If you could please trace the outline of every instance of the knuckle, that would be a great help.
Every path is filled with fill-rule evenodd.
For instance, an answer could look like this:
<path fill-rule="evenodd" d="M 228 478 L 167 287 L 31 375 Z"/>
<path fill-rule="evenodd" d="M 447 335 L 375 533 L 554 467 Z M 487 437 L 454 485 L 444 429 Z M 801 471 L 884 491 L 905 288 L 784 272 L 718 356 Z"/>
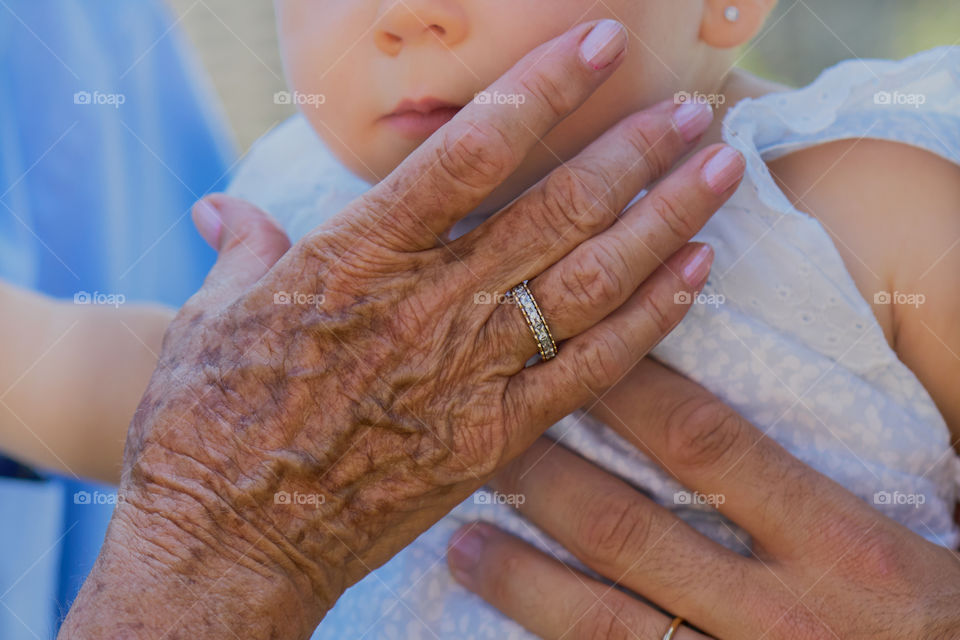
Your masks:
<path fill-rule="evenodd" d="M 899 536 L 883 527 L 855 516 L 839 516 L 831 518 L 822 530 L 828 543 L 823 550 L 835 558 L 837 574 L 862 584 L 883 585 L 895 584 L 908 574 L 910 563 L 913 558 L 905 551 L 908 547 Z"/>
<path fill-rule="evenodd" d="M 875 583 L 885 584 L 898 583 L 904 576 L 909 574 L 908 563 L 910 559 L 905 550 L 910 547 L 895 535 L 886 531 L 874 531 L 867 535 L 862 535 L 856 553 L 843 556 L 848 561 L 850 572 L 856 572 L 857 579 L 861 581 L 865 579 Z"/>
<path fill-rule="evenodd" d="M 582 558 L 588 559 L 588 564 L 604 567 L 619 567 L 626 561 L 631 551 L 643 548 L 649 538 L 650 528 L 650 520 L 641 503 L 620 497 L 601 499 L 590 505 L 583 513 L 576 529 L 577 551 Z"/>
<path fill-rule="evenodd" d="M 667 173 L 672 166 L 675 159 L 674 155 L 668 147 L 669 137 L 667 133 L 670 129 L 663 125 L 660 120 L 652 120 L 663 116 L 654 116 L 644 113 L 640 113 L 631 117 L 626 121 L 624 129 L 624 136 L 627 142 L 633 146 L 640 156 L 649 173 L 650 179 L 654 179 Z"/>
<path fill-rule="evenodd" d="M 655 289 L 644 296 L 642 304 L 645 312 L 657 330 L 661 335 L 665 335 L 676 325 L 679 320 L 679 312 L 682 308 L 673 301 L 661 296 L 659 289 Z"/>
<path fill-rule="evenodd" d="M 293 249 L 303 260 L 318 260 L 322 262 L 333 260 L 358 248 L 370 244 L 370 234 L 365 233 L 355 221 L 367 219 L 389 219 L 394 217 L 385 214 L 394 206 L 377 194 L 369 191 L 350 204 L 337 224 L 324 224 L 314 228 L 299 239 Z"/>
<path fill-rule="evenodd" d="M 742 418 L 732 409 L 716 398 L 698 394 L 675 403 L 665 416 L 666 447 L 671 459 L 692 467 L 708 467 L 716 465 L 728 458 L 746 436 L 746 425 Z"/>
<path fill-rule="evenodd" d="M 674 195 L 668 196 L 663 194 L 651 193 L 650 207 L 656 217 L 676 239 L 686 241 L 697 233 L 698 227 L 692 214 L 681 198 Z"/>
<path fill-rule="evenodd" d="M 300 267 L 305 274 L 322 274 L 325 281 L 333 281 L 346 271 L 350 262 L 346 259 L 350 254 L 363 253 L 371 240 L 351 233 L 342 233 L 321 227 L 313 230 L 303 237 L 291 251 L 291 260 Z"/>
<path fill-rule="evenodd" d="M 561 165 L 547 176 L 543 184 L 540 210 L 545 219 L 545 226 L 561 234 L 571 229 L 585 237 L 591 237 L 603 229 L 612 221 L 616 214 L 611 212 L 601 198 L 599 198 L 586 182 L 584 176 L 591 176 L 590 171 L 565 165 Z"/>
<path fill-rule="evenodd" d="M 559 284 L 565 300 L 575 300 L 579 308 L 605 308 L 613 301 L 621 301 L 626 295 L 625 284 L 619 274 L 624 272 L 625 263 L 622 257 L 611 250 L 599 246 L 587 253 L 568 269 L 561 271 Z"/>
<path fill-rule="evenodd" d="M 550 116 L 557 120 L 561 119 L 575 107 L 575 98 L 568 92 L 567 83 L 561 81 L 549 74 L 535 71 L 526 75 L 520 82 L 521 92 L 527 94 L 538 104 L 546 108 Z"/>
<path fill-rule="evenodd" d="M 456 430 L 453 449 L 457 459 L 473 477 L 486 477 L 492 474 L 504 464 L 509 448 L 509 439 L 500 422 L 492 419 L 478 428 Z"/>
<path fill-rule="evenodd" d="M 436 149 L 436 164 L 441 169 L 442 181 L 453 183 L 454 187 L 471 191 L 484 191 L 500 183 L 514 164 L 514 160 L 511 143 L 504 132 L 491 122 L 474 122 L 463 128 L 445 128 L 441 130 L 442 139 Z M 444 184 L 443 188 L 449 188 L 450 184 Z"/>
<path fill-rule="evenodd" d="M 864 537 L 862 542 L 858 544 L 857 553 L 860 557 L 856 559 L 856 563 L 859 568 L 865 570 L 867 574 L 885 581 L 899 576 L 905 572 L 907 568 L 903 563 L 907 559 L 903 549 L 908 547 L 899 536 L 885 530 L 874 531 Z"/>
<path fill-rule="evenodd" d="M 612 330 L 598 330 L 597 335 L 591 340 L 576 347 L 571 357 L 572 365 L 579 374 L 580 379 L 588 388 L 601 389 L 611 386 L 620 378 L 627 367 L 623 362 L 630 354 L 629 346 Z"/>

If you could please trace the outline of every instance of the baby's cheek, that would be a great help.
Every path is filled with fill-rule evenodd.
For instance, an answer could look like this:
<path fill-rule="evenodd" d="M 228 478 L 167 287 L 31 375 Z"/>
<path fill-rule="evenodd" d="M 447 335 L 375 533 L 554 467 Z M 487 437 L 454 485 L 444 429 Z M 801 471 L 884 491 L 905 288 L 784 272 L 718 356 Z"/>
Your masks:
<path fill-rule="evenodd" d="M 367 32 L 376 13 L 376 3 L 369 0 L 277 0 L 277 8 L 280 42 L 284 65 L 291 91 L 324 93 L 328 100 L 335 98 L 338 93 L 350 87 L 341 86 L 345 68 L 353 70 L 352 76 L 363 75 L 356 72 L 369 60 L 357 60 L 359 54 L 367 55 L 367 47 L 357 46 Z"/>
<path fill-rule="evenodd" d="M 353 46 L 365 31 L 354 13 L 345 11 L 342 17 L 325 15 L 321 18 L 301 6 L 312 4 L 301 0 L 283 0 L 299 9 L 286 14 L 279 12 L 281 44 L 291 103 L 303 114 L 317 134 L 342 163 L 366 180 L 372 181 L 384 171 L 383 150 L 373 149 L 369 131 L 378 114 L 375 84 L 367 73 L 358 72 L 370 68 L 369 47 Z M 342 9 L 341 3 L 321 0 L 316 5 L 337 5 Z"/>
<path fill-rule="evenodd" d="M 376 125 L 360 119 L 345 105 L 345 110 L 327 108 L 323 110 L 304 111 L 305 116 L 328 150 L 350 171 L 368 183 L 375 184 L 391 173 L 416 147 L 415 143 L 384 134 L 377 129 Z"/>

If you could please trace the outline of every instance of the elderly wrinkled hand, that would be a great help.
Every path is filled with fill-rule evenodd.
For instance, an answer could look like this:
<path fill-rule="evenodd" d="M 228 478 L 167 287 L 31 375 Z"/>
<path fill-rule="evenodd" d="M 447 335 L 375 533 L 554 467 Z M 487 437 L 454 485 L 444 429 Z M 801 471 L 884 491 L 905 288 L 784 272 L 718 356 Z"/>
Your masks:
<path fill-rule="evenodd" d="M 441 241 L 451 227 L 493 191 L 549 129 L 586 99 L 616 68 L 627 41 L 623 29 L 585 24 L 534 51 L 489 89 L 525 97 L 514 106 L 472 103 L 409 157 L 397 170 L 329 222 L 292 247 L 266 216 L 244 203 L 216 195 L 196 210 L 197 221 L 219 245 L 220 257 L 202 290 L 184 306 L 166 336 L 162 357 L 129 431 L 118 507 L 100 558 L 64 626 L 63 637 L 180 637 L 306 637 L 347 587 L 384 562 L 537 439 L 546 428 L 622 375 L 680 320 L 688 305 L 675 303 L 677 291 L 698 291 L 710 271 L 710 248 L 687 241 L 732 193 L 743 171 L 743 158 L 712 147 L 699 152 L 624 212 L 632 197 L 693 149 L 710 119 L 700 107 L 663 104 L 627 118 L 482 226 L 451 242 Z M 539 349 L 530 322 L 515 304 L 485 304 L 528 279 L 530 293 L 560 349 L 535 366 L 524 366 Z"/>

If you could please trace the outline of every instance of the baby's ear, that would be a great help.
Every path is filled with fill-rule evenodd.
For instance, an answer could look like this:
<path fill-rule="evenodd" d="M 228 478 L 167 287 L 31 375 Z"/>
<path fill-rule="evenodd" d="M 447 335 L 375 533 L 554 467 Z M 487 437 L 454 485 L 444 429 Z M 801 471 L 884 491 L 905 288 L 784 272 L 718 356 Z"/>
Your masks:
<path fill-rule="evenodd" d="M 734 48 L 745 44 L 758 33 L 778 0 L 705 0 L 699 39 L 714 48 L 725 49 Z"/>

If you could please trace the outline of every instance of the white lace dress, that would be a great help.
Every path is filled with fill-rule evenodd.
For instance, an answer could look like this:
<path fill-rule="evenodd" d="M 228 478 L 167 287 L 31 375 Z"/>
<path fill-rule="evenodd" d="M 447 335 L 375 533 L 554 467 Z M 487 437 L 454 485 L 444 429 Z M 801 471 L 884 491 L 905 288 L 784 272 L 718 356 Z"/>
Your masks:
<path fill-rule="evenodd" d="M 654 356 L 713 392 L 801 459 L 932 542 L 956 547 L 959 535 L 953 520 L 959 463 L 951 448 L 948 430 L 926 390 L 889 347 L 868 303 L 861 296 L 828 234 L 816 220 L 795 209 L 773 181 L 765 162 L 797 150 L 835 140 L 870 136 L 915 145 L 960 164 L 960 48 L 940 48 L 900 61 L 849 61 L 833 67 L 807 88 L 744 101 L 730 110 L 725 121 L 725 140 L 746 155 L 748 165 L 744 184 L 696 237 L 716 249 L 715 267 L 701 299 L 675 331 L 654 352 Z M 490 521 L 573 563 L 571 556 L 506 505 L 492 504 L 483 495 L 471 497 L 389 562 L 346 593 L 318 630 L 314 638 L 384 638 L 503 639 L 531 637 L 527 632 L 457 585 L 449 576 L 444 557 L 448 538 L 461 524 L 478 519 Z M 369 186 L 345 170 L 322 146 L 303 119 L 296 116 L 259 142 L 237 175 L 230 192 L 254 202 L 277 217 L 295 240 L 340 210 Z M 749 537 L 709 506 L 685 499 L 682 487 L 608 428 L 578 412 L 552 427 L 549 435 L 644 491 L 710 537 L 743 552 Z M 457 235 L 481 222 L 475 215 L 458 225 Z"/>

